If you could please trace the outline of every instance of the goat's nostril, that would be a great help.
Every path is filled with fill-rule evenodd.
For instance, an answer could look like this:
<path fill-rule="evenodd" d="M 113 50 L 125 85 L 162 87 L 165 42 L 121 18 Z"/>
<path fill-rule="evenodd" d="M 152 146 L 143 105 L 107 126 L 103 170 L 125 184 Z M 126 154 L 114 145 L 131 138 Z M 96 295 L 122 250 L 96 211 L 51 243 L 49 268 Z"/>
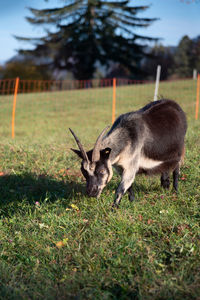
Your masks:
<path fill-rule="evenodd" d="M 91 189 L 87 189 L 87 192 L 88 196 L 92 197 L 96 197 L 98 193 L 98 187 L 92 187 Z"/>
<path fill-rule="evenodd" d="M 91 196 L 93 195 L 93 190 L 92 189 L 88 189 L 87 192 L 88 196 L 92 197 Z"/>

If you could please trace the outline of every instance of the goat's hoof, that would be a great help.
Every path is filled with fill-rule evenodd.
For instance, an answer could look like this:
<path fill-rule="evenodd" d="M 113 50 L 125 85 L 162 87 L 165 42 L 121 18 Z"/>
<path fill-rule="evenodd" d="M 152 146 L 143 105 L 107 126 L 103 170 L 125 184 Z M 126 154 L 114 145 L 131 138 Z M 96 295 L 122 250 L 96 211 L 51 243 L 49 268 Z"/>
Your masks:
<path fill-rule="evenodd" d="M 168 190 L 170 187 L 170 182 L 167 180 L 166 180 L 162 182 L 161 185 L 164 189 Z"/>
<path fill-rule="evenodd" d="M 119 206 L 119 205 L 115 203 L 114 202 L 111 208 L 112 213 L 113 212 L 116 211 L 117 208 L 118 210 Z"/>
<path fill-rule="evenodd" d="M 129 196 L 129 201 L 132 202 L 135 200 L 135 196 L 131 195 L 133 196 Z"/>

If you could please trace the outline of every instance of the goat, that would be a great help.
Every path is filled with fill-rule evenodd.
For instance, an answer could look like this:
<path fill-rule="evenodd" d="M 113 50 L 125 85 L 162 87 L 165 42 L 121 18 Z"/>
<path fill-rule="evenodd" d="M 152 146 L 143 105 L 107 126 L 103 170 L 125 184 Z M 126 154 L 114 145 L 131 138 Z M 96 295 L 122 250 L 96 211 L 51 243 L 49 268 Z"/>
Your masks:
<path fill-rule="evenodd" d="M 162 99 L 154 102 L 151 102 L 142 108 L 136 111 L 123 114 L 118 117 L 106 135 L 107 127 L 103 130 L 97 139 L 94 148 L 86 153 L 81 143 L 73 131 L 69 128 L 80 150 L 70 149 L 82 159 L 81 168 L 82 173 L 86 180 L 87 184 L 86 188 L 87 194 L 91 197 L 99 197 L 103 189 L 111 179 L 113 174 L 112 167 L 113 165 L 121 175 L 121 181 L 116 191 L 113 207 L 118 207 L 123 195 L 128 192 L 130 202 L 134 200 L 134 193 L 132 186 L 136 174 L 145 174 L 150 175 L 157 174 L 161 174 L 161 187 L 168 189 L 170 185 L 169 174 L 173 171 L 173 188 L 178 192 L 178 180 L 181 161 L 184 155 L 184 139 L 187 128 L 187 123 L 185 114 L 181 108 L 174 100 Z"/>

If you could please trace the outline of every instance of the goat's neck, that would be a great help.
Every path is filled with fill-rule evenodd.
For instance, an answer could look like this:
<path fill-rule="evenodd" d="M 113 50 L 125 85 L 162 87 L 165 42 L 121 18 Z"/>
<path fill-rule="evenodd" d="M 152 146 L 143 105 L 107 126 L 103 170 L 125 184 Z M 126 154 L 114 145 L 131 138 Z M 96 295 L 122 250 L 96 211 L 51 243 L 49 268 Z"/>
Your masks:
<path fill-rule="evenodd" d="M 110 157 L 110 161 L 112 165 L 117 161 L 120 154 L 119 148 L 120 148 L 118 144 L 118 140 L 116 135 L 111 134 L 109 135 L 104 137 L 104 138 L 101 144 L 101 149 L 110 148 L 111 150 Z"/>

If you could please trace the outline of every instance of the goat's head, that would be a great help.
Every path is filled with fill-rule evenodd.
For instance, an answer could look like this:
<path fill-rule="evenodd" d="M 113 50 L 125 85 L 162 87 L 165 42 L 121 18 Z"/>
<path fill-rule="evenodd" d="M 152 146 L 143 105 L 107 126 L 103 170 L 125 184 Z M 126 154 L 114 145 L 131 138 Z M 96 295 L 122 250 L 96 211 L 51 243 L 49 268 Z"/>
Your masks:
<path fill-rule="evenodd" d="M 101 143 L 104 135 L 108 127 L 106 127 L 102 132 L 97 139 L 93 150 L 86 152 L 83 147 L 81 143 L 73 131 L 70 129 L 71 132 L 74 137 L 80 150 L 70 149 L 75 153 L 82 159 L 81 166 L 81 171 L 87 182 L 86 189 L 88 196 L 93 197 L 99 197 L 103 189 L 113 176 L 111 163 L 109 158 L 111 150 L 110 148 L 101 149 Z"/>

